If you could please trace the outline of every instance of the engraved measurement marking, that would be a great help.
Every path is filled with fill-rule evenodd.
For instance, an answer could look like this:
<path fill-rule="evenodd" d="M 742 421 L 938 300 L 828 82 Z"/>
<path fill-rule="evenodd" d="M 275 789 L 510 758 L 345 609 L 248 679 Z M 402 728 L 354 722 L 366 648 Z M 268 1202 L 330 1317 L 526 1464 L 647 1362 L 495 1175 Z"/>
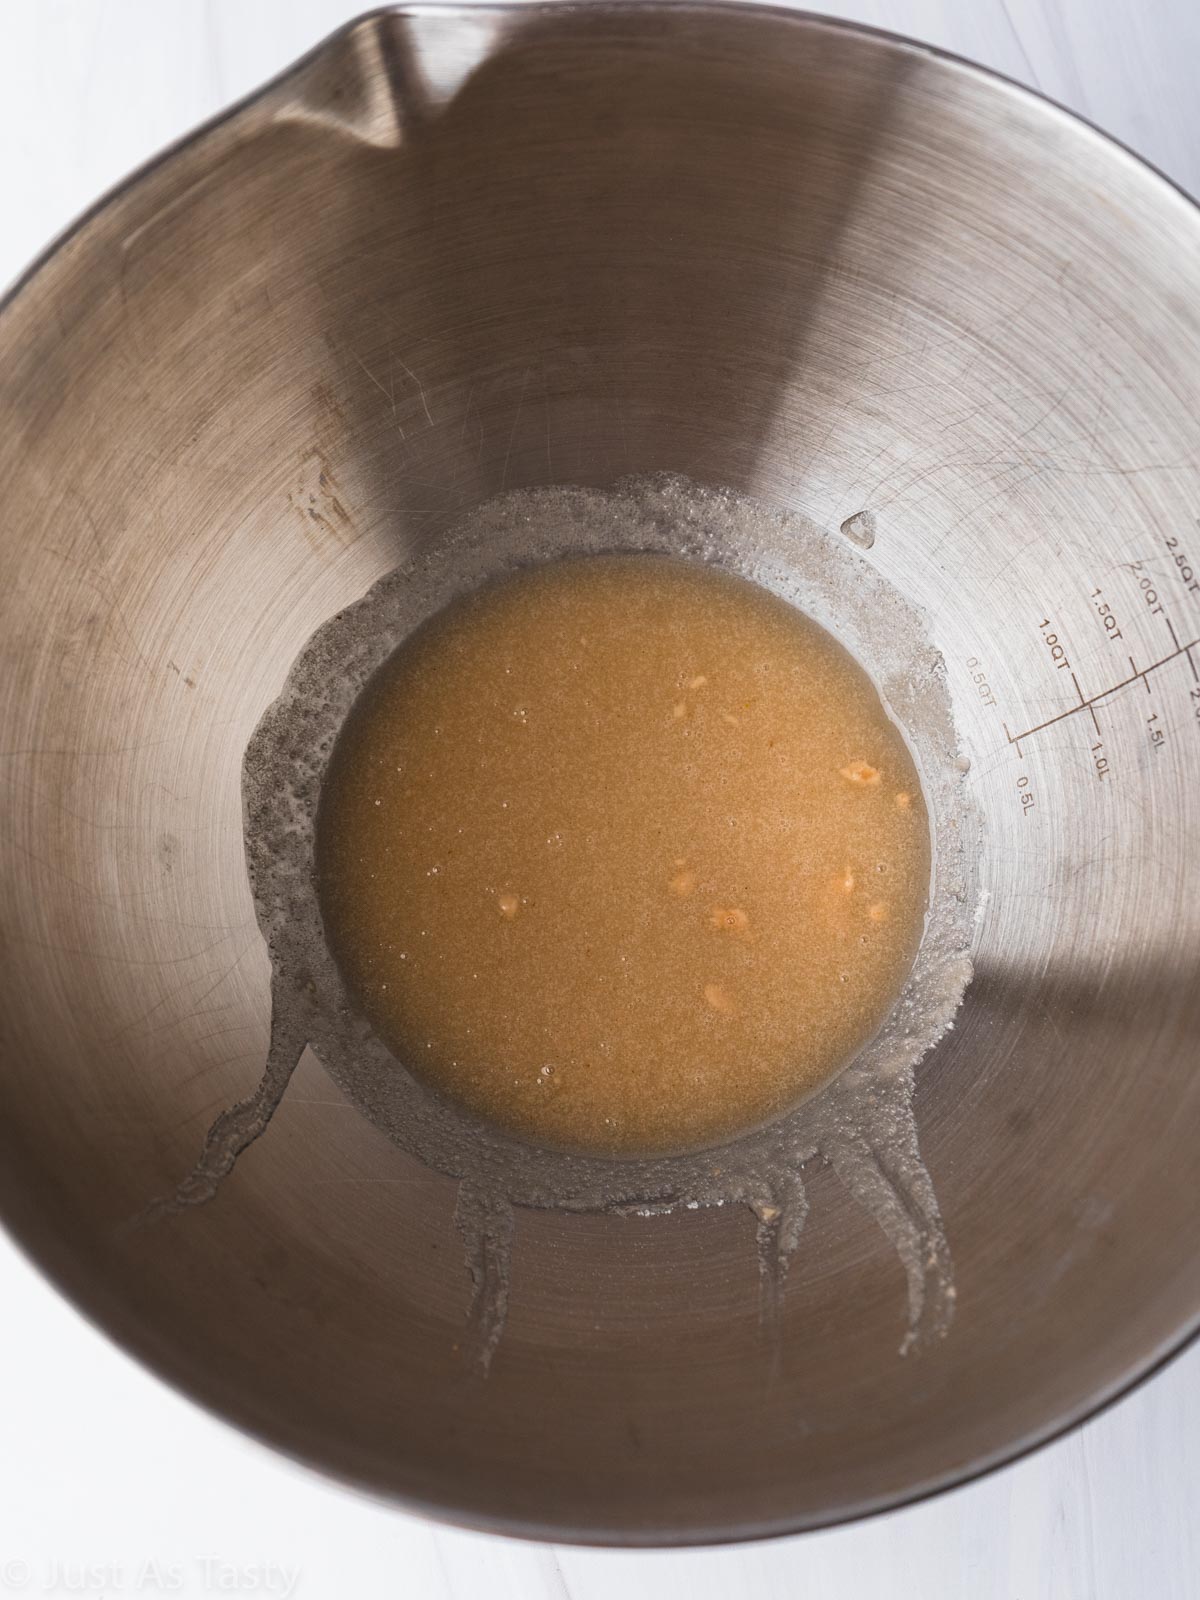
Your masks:
<path fill-rule="evenodd" d="M 1200 580 L 1193 565 L 1187 554 L 1182 550 L 1180 538 L 1173 536 L 1167 536 L 1164 542 L 1177 569 L 1179 577 L 1189 592 L 1200 593 Z"/>
<path fill-rule="evenodd" d="M 1045 643 L 1050 651 L 1051 657 L 1056 669 L 1070 671 L 1070 664 L 1064 647 L 1060 641 L 1056 632 L 1047 630 L 1051 630 L 1051 619 L 1047 618 L 1039 625 Z"/>
<path fill-rule="evenodd" d="M 995 708 L 998 704 L 987 678 L 986 671 L 980 670 L 981 664 L 979 658 L 972 656 L 966 660 L 967 669 L 972 673 L 972 681 L 976 686 L 980 698 L 985 705 Z"/>
<path fill-rule="evenodd" d="M 1109 640 L 1118 641 L 1123 640 L 1123 635 L 1118 624 L 1117 619 L 1110 604 L 1104 599 L 1102 589 L 1098 588 L 1092 592 L 1091 597 L 1095 608 L 1102 622 Z"/>
<path fill-rule="evenodd" d="M 1070 674 L 1082 708 L 1086 707 L 1090 712 L 1095 730 L 1098 737 L 1102 734 L 1094 706 L 1089 705 L 1080 686 L 1075 672 L 1072 670 Z"/>
<path fill-rule="evenodd" d="M 1187 657 L 1194 675 L 1200 680 L 1191 652 L 1200 648 L 1200 637 L 1180 646 L 1172 628 L 1172 637 L 1176 639 L 1177 648 L 1159 660 L 1142 669 L 1134 671 L 1133 675 L 1089 697 L 1080 697 L 1080 703 L 1016 734 L 1011 733 L 1006 724 L 1002 724 L 1008 743 L 1018 746 L 1021 741 L 1084 710 L 1088 710 L 1095 720 L 1094 708 L 1098 703 L 1141 679 L 1144 683 L 1150 674 L 1181 656 Z M 1131 667 L 1135 664 L 1130 657 Z M 1077 692 L 1080 687 L 1076 681 Z"/>
<path fill-rule="evenodd" d="M 1145 562 L 1139 559 L 1125 564 L 1126 568 L 1134 575 L 1152 615 L 1166 616 L 1153 578 L 1144 572 Z"/>

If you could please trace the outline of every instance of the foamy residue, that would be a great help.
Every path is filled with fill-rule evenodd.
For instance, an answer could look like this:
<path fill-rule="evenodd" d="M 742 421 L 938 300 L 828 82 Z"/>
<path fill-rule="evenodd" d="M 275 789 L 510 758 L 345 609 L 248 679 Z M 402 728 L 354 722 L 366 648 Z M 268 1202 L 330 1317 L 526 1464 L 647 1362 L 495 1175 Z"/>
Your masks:
<path fill-rule="evenodd" d="M 625 481 L 609 491 L 549 489 L 508 494 L 479 508 L 428 557 L 392 573 L 314 634 L 250 740 L 242 767 L 246 852 L 255 905 L 272 961 L 272 1038 L 266 1070 L 255 1093 L 215 1119 L 193 1172 L 151 1213 L 177 1212 L 210 1199 L 242 1150 L 266 1129 L 306 1043 L 360 1110 L 401 1148 L 461 1181 L 456 1213 L 473 1290 L 469 1320 L 475 1363 L 486 1371 L 503 1333 L 515 1207 L 651 1214 L 734 1202 L 756 1214 L 763 1320 L 777 1334 L 780 1299 L 807 1213 L 802 1166 L 816 1156 L 827 1161 L 892 1242 L 907 1276 L 908 1328 L 901 1352 L 945 1333 L 955 1308 L 951 1261 L 930 1176 L 921 1159 L 913 1110 L 914 1066 L 950 1025 L 971 975 L 969 953 L 978 899 L 979 818 L 965 789 L 944 670 L 921 615 L 860 555 L 803 518 L 676 478 Z M 774 1123 L 722 1147 L 717 1176 L 711 1152 L 636 1160 L 571 1156 L 529 1147 L 436 1097 L 387 1052 L 352 1006 L 325 942 L 314 884 L 316 814 L 325 769 L 339 729 L 368 678 L 414 628 L 457 595 L 531 562 L 602 551 L 646 551 L 692 558 L 747 577 L 802 608 L 837 635 L 874 677 L 887 707 L 905 734 L 921 771 L 934 837 L 934 886 L 923 942 L 904 991 L 883 1027 L 836 1080 Z"/>

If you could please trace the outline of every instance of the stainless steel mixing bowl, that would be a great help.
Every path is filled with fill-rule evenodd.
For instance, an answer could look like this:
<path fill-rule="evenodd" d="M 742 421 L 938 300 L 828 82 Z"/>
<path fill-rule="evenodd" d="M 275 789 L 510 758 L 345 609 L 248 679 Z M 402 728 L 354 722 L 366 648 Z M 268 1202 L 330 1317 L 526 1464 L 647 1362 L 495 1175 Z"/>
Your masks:
<path fill-rule="evenodd" d="M 1103 136 L 1021 89 L 911 43 L 769 9 L 643 6 L 417 7 L 361 20 L 99 205 L 20 284 L 0 319 L 4 586 L 0 598 L 4 994 L 0 1070 L 0 1203 L 7 1225 L 81 1307 L 164 1376 L 259 1437 L 356 1484 L 479 1526 L 564 1539 L 685 1542 L 806 1528 L 896 1503 L 1003 1460 L 1079 1418 L 1180 1347 L 1200 1313 L 1200 219 L 1183 195 Z M 238 770 L 250 734 L 312 630 L 495 490 L 665 469 L 795 508 L 873 545 L 869 559 L 932 619 L 986 826 L 987 908 L 960 1022 L 920 1068 L 916 1116 L 956 1264 L 958 1318 L 942 1343 L 902 1359 L 903 1275 L 887 1240 L 827 1169 L 808 1173 L 813 1210 L 788 1284 L 773 1358 L 758 1324 L 752 1218 L 737 1207 L 644 1218 L 521 1214 L 505 1340 L 486 1380 L 460 1360 L 469 1288 L 452 1222 L 454 1183 L 399 1152 L 306 1056 L 273 1122 L 210 1204 L 148 1228 L 122 1225 L 190 1167 L 211 1118 L 257 1083 L 267 1045 L 268 965 L 246 885 Z"/>

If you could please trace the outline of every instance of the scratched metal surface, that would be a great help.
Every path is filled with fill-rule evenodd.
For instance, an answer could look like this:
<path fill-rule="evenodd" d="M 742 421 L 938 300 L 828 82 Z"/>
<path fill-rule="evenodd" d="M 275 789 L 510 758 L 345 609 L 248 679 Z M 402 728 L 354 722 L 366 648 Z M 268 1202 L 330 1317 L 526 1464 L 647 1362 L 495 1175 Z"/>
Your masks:
<path fill-rule="evenodd" d="M 941 412 L 929 392 L 928 364 L 959 359 L 954 338 L 928 346 L 915 385 L 917 400 L 910 385 L 906 405 L 920 407 L 921 430 L 928 421 L 949 431 L 951 448 L 942 442 L 929 459 L 912 461 L 902 455 L 899 475 L 893 461 L 888 489 L 911 482 L 917 494 L 927 492 L 933 499 L 920 507 L 925 526 L 940 513 L 948 545 L 962 540 L 955 552 L 962 570 L 955 580 L 965 586 L 963 608 L 978 619 L 986 615 L 986 605 L 999 610 L 994 592 L 1021 597 L 1004 611 L 1003 620 L 966 628 L 965 619 L 949 619 L 947 637 L 962 633 L 962 691 L 976 723 L 984 731 L 999 717 L 1004 744 L 986 731 L 977 737 L 985 752 L 978 764 L 982 782 L 989 782 L 992 745 L 996 755 L 995 769 L 1012 777 L 1016 802 L 1031 793 L 1035 806 L 1004 812 L 1000 831 L 1019 843 L 1022 856 L 1031 853 L 1023 837 L 1013 831 L 1026 823 L 1040 823 L 1049 781 L 1051 794 L 1070 793 L 1079 797 L 1071 812 L 1071 827 L 1086 840 L 1090 830 L 1099 856 L 1113 863 L 1106 881 L 1085 874 L 1095 912 L 1088 912 L 1098 931 L 1106 928 L 1116 890 L 1105 885 L 1135 877 L 1143 896 L 1140 925 L 1151 929 L 1161 925 L 1150 913 L 1156 893 L 1170 894 L 1179 874 L 1171 872 L 1169 829 L 1161 848 L 1156 830 L 1153 853 L 1120 863 L 1130 837 L 1130 808 L 1142 813 L 1160 803 L 1163 794 L 1172 802 L 1181 771 L 1186 777 L 1188 757 L 1174 751 L 1181 729 L 1186 730 L 1186 720 L 1181 721 L 1179 707 L 1187 709 L 1187 699 L 1166 687 L 1186 671 L 1187 653 L 1179 653 L 1193 635 L 1178 633 L 1179 601 L 1163 583 L 1159 566 L 1139 569 L 1121 565 L 1129 560 L 1166 562 L 1165 578 L 1175 577 L 1187 594 L 1184 569 L 1172 564 L 1176 553 L 1190 556 L 1187 544 L 1138 553 L 1139 547 L 1115 546 L 1108 552 L 1121 558 L 1096 571 L 1096 553 L 1106 554 L 1105 535 L 1121 529 L 1126 513 L 1140 519 L 1138 525 L 1165 537 L 1175 537 L 1180 516 L 1186 523 L 1193 485 L 1187 481 L 1189 454 L 1195 460 L 1195 441 L 1178 427 L 1173 439 L 1169 425 L 1154 426 L 1153 439 L 1129 435 L 1130 394 L 1124 392 L 1132 381 L 1123 361 L 1115 374 L 1107 373 L 1106 353 L 1121 347 L 1122 331 L 1109 328 L 1091 338 L 1086 381 L 1081 373 L 1055 371 L 1055 378 L 1074 378 L 1065 395 L 1043 377 L 1041 393 L 1028 393 L 1033 387 L 1025 370 L 1014 374 L 1004 368 L 1001 333 L 1011 338 L 1008 322 L 1029 310 L 1014 299 L 994 321 L 976 319 L 985 332 L 981 342 L 994 347 L 982 373 L 955 365 L 936 368 L 940 386 L 946 391 Z M 994 570 L 980 578 L 970 573 L 967 559 L 981 542 L 977 529 L 962 530 L 962 510 L 972 511 L 981 501 L 976 480 L 987 470 L 994 472 L 1003 505 L 1015 500 L 1021 518 L 1044 514 L 1056 527 L 1098 527 L 1075 539 L 1085 549 L 1085 559 L 1068 555 L 1062 566 L 1071 570 L 1071 584 L 1037 570 L 1037 563 L 1028 563 L 1012 575 Z M 142 635 L 132 619 L 121 616 L 125 596 L 119 581 L 110 573 L 109 594 L 101 594 L 99 614 L 112 619 L 104 636 L 120 633 L 120 642 L 90 652 L 86 636 L 76 645 L 88 660 L 111 651 L 133 661 L 146 654 Z M 1104 1018 L 1104 1034 L 1114 1055 L 1130 1029 L 1130 1007 L 1146 1000 L 1143 984 L 1130 984 L 1128 994 L 1119 991 L 1117 1013 Z M 1060 293 L 1058 302 L 1051 301 L 1063 318 L 1078 310 L 1080 295 L 1089 310 L 1104 288 L 1085 278 L 1070 294 L 1063 287 L 1071 280 L 1042 274 Z M 1056 863 L 1062 860 L 1068 873 L 1081 862 L 1077 841 L 1059 830 L 1057 854 L 1042 850 L 1046 867 L 1042 889 L 1056 887 Z M 961 391 L 964 383 L 981 383 L 990 366 L 997 381 L 983 386 L 985 408 L 969 418 Z M 1124 792 L 1124 801 L 1114 802 L 1120 826 L 1115 840 L 1107 840 L 1097 821 L 1100 806 L 1114 804 L 1106 797 Z M 835 427 L 819 454 L 835 458 L 839 452 L 857 448 L 858 428 L 847 429 L 854 436 L 844 442 Z M 1157 347 L 1151 388 L 1186 353 Z M 1161 1178 L 1160 1188 L 1187 1176 L 1186 1165 L 1171 1173 L 1170 1142 L 1154 1144 L 1166 1173 Z M 1042 329 L 1048 352 L 1030 356 L 1033 371 L 1054 367 L 1054 336 Z M 1047 588 L 1070 595 L 1071 606 L 1060 605 L 1062 616 L 1037 603 Z M 1029 405 L 1020 418 L 1033 426 L 1023 439 L 1014 421 L 1003 421 L 1004 406 Z M 905 529 L 905 490 L 900 487 L 889 512 L 901 537 Z M 1049 686 L 1026 701 L 1019 685 L 1038 682 L 1038 671 L 1043 669 Z M 1046 915 L 1029 894 L 1019 912 L 1024 923 Z M 1100 931 L 1078 942 L 1108 959 Z M 1122 646 L 1134 644 L 1132 666 L 1103 670 L 1119 660 Z M 979 648 L 979 640 L 966 634 L 988 634 L 996 641 L 991 655 Z M 991 585 L 986 602 L 971 598 L 971 585 Z M 91 537 L 90 519 L 86 514 L 75 529 L 77 538 Z M 1169 776 L 1164 783 L 1153 763 L 1170 756 Z M 1176 638 L 1163 644 L 1158 625 L 1176 627 Z M 1104 1219 L 1093 1211 L 1085 1225 L 1103 1232 Z M 1018 1186 L 1007 1202 L 1019 1205 L 1020 1170 L 1013 1174 Z M 1057 1003 L 1051 1006 L 1054 1027 L 1064 1026 Z M 1019 862 L 1013 887 L 1021 889 L 1021 874 L 1030 869 Z M 881 425 L 900 433 L 893 412 Z M 990 422 L 1002 431 L 999 442 L 987 432 Z M 804 476 L 805 492 L 815 491 L 811 476 Z M 951 485 L 923 488 L 948 476 Z M 1176 925 L 1187 931 L 1186 907 Z M 62 525 L 71 529 L 70 504 Z M 512 436 L 519 439 L 520 422 L 512 425 Z M 1014 934 L 1005 938 L 1011 946 L 1021 943 Z M 826 485 L 823 492 L 833 495 L 838 484 Z M 1030 713 L 1020 717 L 1012 714 L 1014 706 Z M 938 308 L 945 309 L 950 297 L 939 298 Z M 1114 420 L 1104 405 L 1118 407 Z M 1163 815 L 1181 815 L 1166 805 Z M 1170 1021 L 1157 1011 L 1152 1021 Z M 1145 710 L 1134 703 L 1144 694 Z M 930 470 L 916 490 L 919 474 Z M 1008 276 L 1015 278 L 1017 267 L 1010 266 Z M 1045 900 L 1054 900 L 1054 893 L 1042 893 Z M 177 677 L 196 675 L 181 669 Z M 1104 204 L 1097 184 L 1097 204 Z M 1128 677 L 1136 680 L 1117 690 Z M 1112 568 L 1120 588 L 1114 590 Z M 1003 537 L 1003 524 L 993 537 Z"/>

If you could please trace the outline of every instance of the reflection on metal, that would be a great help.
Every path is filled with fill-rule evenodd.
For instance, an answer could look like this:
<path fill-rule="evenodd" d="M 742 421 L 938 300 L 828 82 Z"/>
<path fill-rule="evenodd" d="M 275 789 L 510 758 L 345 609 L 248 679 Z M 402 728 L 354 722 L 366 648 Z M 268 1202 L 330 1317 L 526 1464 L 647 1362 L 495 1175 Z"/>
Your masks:
<path fill-rule="evenodd" d="M 6 489 L 0 605 L 0 897 L 5 993 L 0 1013 L 0 1214 L 89 1314 L 187 1391 L 282 1448 L 374 1490 L 480 1525 L 557 1538 L 699 1540 L 809 1527 L 912 1497 L 1045 1437 L 1162 1359 L 1200 1320 L 1194 1197 L 1200 1189 L 1200 884 L 1200 660 L 1200 338 L 1197 211 L 1135 159 L 1024 91 L 902 41 L 768 9 L 647 5 L 492 6 L 483 54 L 476 11 L 416 7 L 366 18 L 108 199 L 27 279 L 0 315 L 0 469 Z M 270 969 L 245 879 L 242 754 L 307 639 L 390 570 L 437 551 L 449 527 L 500 491 L 665 471 L 799 511 L 927 616 L 971 765 L 965 783 L 985 818 L 987 902 L 964 1006 L 917 1073 L 915 1109 L 960 1291 L 952 1336 L 902 1362 L 904 1276 L 876 1223 L 815 1159 L 803 1169 L 811 1210 L 770 1340 L 759 1322 L 752 1232 L 766 1224 L 729 1205 L 649 1219 L 520 1211 L 506 1328 L 486 1384 L 464 1375 L 461 1345 L 467 1296 L 453 1182 L 395 1146 L 306 1053 L 271 1124 L 203 1207 L 134 1231 L 117 1227 L 189 1169 L 215 1116 L 256 1092 L 269 1042 Z M 869 552 L 835 530 L 866 511 L 878 526 Z"/>

